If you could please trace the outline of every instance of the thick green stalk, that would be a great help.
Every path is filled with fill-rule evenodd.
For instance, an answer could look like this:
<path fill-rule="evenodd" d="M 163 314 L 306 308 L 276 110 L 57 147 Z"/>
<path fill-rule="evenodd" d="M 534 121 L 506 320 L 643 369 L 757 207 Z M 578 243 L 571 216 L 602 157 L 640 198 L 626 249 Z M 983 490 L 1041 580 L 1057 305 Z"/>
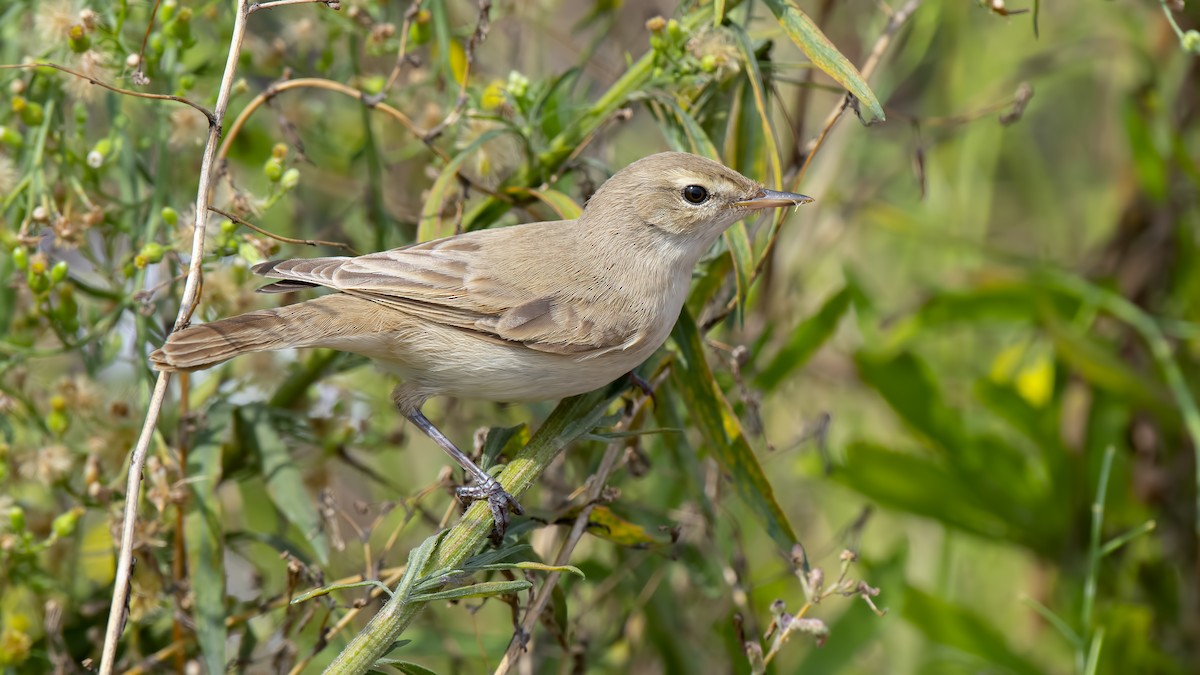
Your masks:
<path fill-rule="evenodd" d="M 595 391 L 563 400 L 542 425 L 528 443 L 506 467 L 498 479 L 507 491 L 518 498 L 534 483 L 549 464 L 565 446 L 596 426 L 621 388 L 618 384 Z M 424 607 L 424 602 L 408 602 L 408 592 L 397 592 L 326 669 L 325 673 L 343 675 L 365 673 L 388 651 L 412 620 Z M 417 572 L 413 578 L 420 578 L 426 571 L 458 567 L 479 549 L 492 529 L 492 518 L 486 502 L 475 502 L 456 524 L 442 538 L 424 570 Z"/>

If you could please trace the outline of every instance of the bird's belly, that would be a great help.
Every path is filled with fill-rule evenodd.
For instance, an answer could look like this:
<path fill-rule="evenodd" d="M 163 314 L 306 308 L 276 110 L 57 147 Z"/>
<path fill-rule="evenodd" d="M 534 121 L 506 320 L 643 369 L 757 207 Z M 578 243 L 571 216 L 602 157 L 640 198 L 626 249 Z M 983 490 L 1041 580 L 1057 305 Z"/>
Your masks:
<path fill-rule="evenodd" d="M 431 330 L 427 325 L 420 335 L 398 333 L 355 336 L 352 342 L 329 346 L 369 356 L 384 369 L 399 375 L 408 386 L 417 386 L 428 396 L 446 395 L 463 398 L 509 402 L 553 400 L 590 391 L 611 382 L 641 364 L 660 345 L 643 342 L 626 350 L 615 351 L 589 358 L 538 351 L 521 345 L 512 345 L 477 337 L 454 329 L 440 328 Z"/>

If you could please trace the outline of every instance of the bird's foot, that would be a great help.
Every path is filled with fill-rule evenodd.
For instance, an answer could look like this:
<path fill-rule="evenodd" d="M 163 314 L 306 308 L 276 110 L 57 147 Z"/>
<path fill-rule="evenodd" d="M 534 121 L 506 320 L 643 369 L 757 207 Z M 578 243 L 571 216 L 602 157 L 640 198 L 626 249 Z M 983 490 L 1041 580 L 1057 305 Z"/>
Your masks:
<path fill-rule="evenodd" d="M 494 526 L 490 539 L 494 545 L 498 546 L 501 542 L 510 520 L 510 511 L 520 516 L 524 513 L 523 508 L 511 494 L 504 490 L 498 481 L 490 478 L 487 483 L 475 485 L 456 487 L 456 494 L 459 499 L 465 502 L 470 502 L 486 500 L 493 516 Z"/>

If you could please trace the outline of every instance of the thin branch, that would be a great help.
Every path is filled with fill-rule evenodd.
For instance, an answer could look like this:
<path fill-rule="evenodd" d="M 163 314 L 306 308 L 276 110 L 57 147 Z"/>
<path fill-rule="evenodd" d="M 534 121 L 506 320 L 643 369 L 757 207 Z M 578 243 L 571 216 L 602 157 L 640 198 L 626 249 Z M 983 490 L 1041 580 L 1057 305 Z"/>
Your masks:
<path fill-rule="evenodd" d="M 922 0 L 909 0 L 906 4 L 891 14 L 888 22 L 876 41 L 861 70 L 861 74 L 864 80 L 868 79 L 879 65 L 883 55 L 900 29 L 905 24 L 920 5 Z M 848 93 L 833 108 L 826 118 L 819 134 L 805 146 L 804 161 L 788 189 L 793 192 L 797 190 L 817 151 L 822 147 L 830 132 L 850 105 L 851 98 Z M 760 277 L 777 244 L 778 237 L 786 211 L 781 211 L 774 218 L 767 243 L 748 280 L 751 285 Z M 736 308 L 737 297 L 730 300 L 718 315 L 706 322 L 705 328 L 709 328 L 722 320 Z"/>
<path fill-rule="evenodd" d="M 355 256 L 360 254 L 348 244 L 340 242 L 321 240 L 291 238 L 269 232 L 235 215 L 210 205 L 208 209 L 238 224 L 246 227 L 266 237 L 286 243 L 313 246 L 324 246 L 340 248 Z"/>
<path fill-rule="evenodd" d="M 359 90 L 336 81 L 322 78 L 298 78 L 274 83 L 250 101 L 234 120 L 225 136 L 217 155 L 218 161 L 224 160 L 234 140 L 239 134 L 251 115 L 258 109 L 282 92 L 296 89 L 313 88 L 336 92 L 356 99 L 372 108 L 391 116 L 417 138 L 425 142 L 426 146 L 443 161 L 448 162 L 452 159 L 446 152 L 435 144 L 425 140 L 428 132 L 420 128 L 405 114 L 393 106 L 380 102 L 373 102 L 373 97 Z M 466 181 L 473 190 L 508 203 L 512 203 L 512 198 L 505 194 L 497 192 L 470 180 L 465 174 L 459 172 L 459 178 Z"/>
<path fill-rule="evenodd" d="M 328 8 L 336 11 L 340 9 L 341 3 L 337 0 L 274 0 L 267 2 L 259 2 L 249 6 L 248 13 L 252 15 L 255 11 L 270 9 L 286 5 L 305 4 L 325 4 Z"/>
<path fill-rule="evenodd" d="M 131 80 L 137 85 L 142 86 L 149 84 L 149 80 L 143 72 L 144 56 L 149 37 L 152 33 L 156 16 L 162 0 L 155 0 L 153 7 L 144 32 L 137 56 L 138 58 L 134 72 L 131 76 Z"/>
<path fill-rule="evenodd" d="M 423 139 L 428 145 L 443 133 L 445 129 L 456 123 L 461 116 L 468 99 L 467 88 L 478 45 L 486 39 L 489 27 L 489 18 L 492 0 L 479 0 L 479 13 L 475 30 L 471 36 L 465 49 L 465 66 L 460 85 L 459 94 L 454 106 L 445 118 L 426 133 Z"/>
<path fill-rule="evenodd" d="M 132 550 L 135 533 L 143 467 L 151 439 L 154 433 L 170 379 L 170 373 L 160 372 L 150 399 L 144 423 L 131 457 L 126 489 L 121 541 L 115 573 L 114 588 L 99 669 L 100 675 L 110 675 L 114 672 L 117 648 L 127 617 L 132 568 Z M 214 162 L 223 118 L 227 109 L 244 36 L 248 14 L 245 0 L 238 0 L 230 45 L 214 111 L 206 114 L 210 121 L 207 139 L 202 157 L 197 193 L 191 259 L 180 307 L 174 326 L 176 330 L 186 325 L 199 299 L 208 210 Z"/>
<path fill-rule="evenodd" d="M 24 69 L 46 67 L 61 71 L 87 81 L 92 84 L 116 93 L 146 99 L 175 101 L 190 106 L 205 115 L 209 122 L 210 126 L 217 124 L 217 120 L 213 112 L 202 106 L 184 97 L 162 94 L 155 94 L 120 88 L 88 76 L 66 67 L 51 62 L 36 62 L 38 63 L 14 64 L 0 65 L 0 69 Z"/>
<path fill-rule="evenodd" d="M 405 12 L 400 32 L 400 41 L 396 62 L 382 91 L 379 96 L 380 100 L 384 97 L 398 79 L 402 72 L 403 66 L 407 58 L 407 43 L 413 19 L 419 14 L 422 0 L 416 0 Z"/>

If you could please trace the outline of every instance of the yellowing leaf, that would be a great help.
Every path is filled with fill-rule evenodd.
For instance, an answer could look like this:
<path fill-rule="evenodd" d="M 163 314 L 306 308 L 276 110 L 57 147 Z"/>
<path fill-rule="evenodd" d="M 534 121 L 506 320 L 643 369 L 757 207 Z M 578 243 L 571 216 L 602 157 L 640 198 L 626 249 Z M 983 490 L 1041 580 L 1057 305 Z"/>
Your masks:
<path fill-rule="evenodd" d="M 806 55 L 812 63 L 844 87 L 859 100 L 870 113 L 879 120 L 885 119 L 884 112 L 877 98 L 855 66 L 843 55 L 823 33 L 813 20 L 798 7 L 793 0 L 764 0 L 764 4 L 770 9 L 791 39 Z"/>

